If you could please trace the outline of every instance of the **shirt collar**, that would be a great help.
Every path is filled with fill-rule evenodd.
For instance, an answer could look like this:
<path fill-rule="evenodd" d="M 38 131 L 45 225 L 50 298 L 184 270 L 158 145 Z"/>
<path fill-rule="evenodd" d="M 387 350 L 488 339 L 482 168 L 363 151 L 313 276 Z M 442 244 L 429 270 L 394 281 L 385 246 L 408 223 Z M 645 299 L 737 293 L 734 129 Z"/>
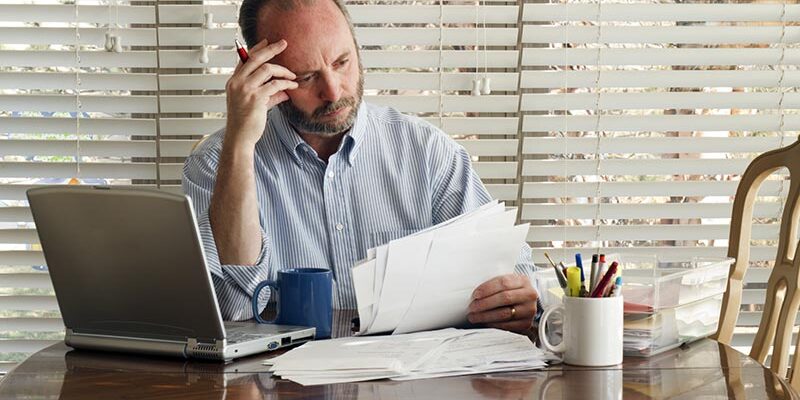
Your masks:
<path fill-rule="evenodd" d="M 304 165 L 302 152 L 309 152 L 313 153 L 314 151 L 300 136 L 291 124 L 289 123 L 284 114 L 278 107 L 273 107 L 268 116 L 272 130 L 278 137 L 280 141 L 297 164 L 301 166 Z M 345 157 L 351 167 L 366 135 L 367 116 L 368 110 L 363 100 L 359 107 L 354 123 L 349 132 L 345 134 L 343 138 L 337 153 L 341 152 Z"/>

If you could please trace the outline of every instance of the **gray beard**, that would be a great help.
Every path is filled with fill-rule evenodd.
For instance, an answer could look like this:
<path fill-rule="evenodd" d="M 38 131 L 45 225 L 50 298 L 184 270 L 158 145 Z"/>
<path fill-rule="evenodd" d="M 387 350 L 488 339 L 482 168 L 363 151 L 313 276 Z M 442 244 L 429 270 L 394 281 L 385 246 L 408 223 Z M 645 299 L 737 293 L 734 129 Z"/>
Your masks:
<path fill-rule="evenodd" d="M 285 101 L 279 104 L 279 108 L 292 126 L 300 132 L 317 135 L 324 137 L 329 137 L 337 135 L 348 130 L 353 126 L 361 100 L 361 95 L 357 101 L 355 97 L 347 97 L 320 107 L 310 116 L 295 106 L 291 101 Z M 324 115 L 349 106 L 351 107 L 346 118 L 342 121 L 324 122 L 319 118 Z"/>
<path fill-rule="evenodd" d="M 357 116 L 358 109 L 362 101 L 364 81 L 363 74 L 363 67 L 359 61 L 359 79 L 355 96 L 347 97 L 342 98 L 335 102 L 331 102 L 316 109 L 310 116 L 298 108 L 289 100 L 282 102 L 278 106 L 283 113 L 289 123 L 297 130 L 302 133 L 314 134 L 323 137 L 330 137 L 335 136 L 352 128 Z M 345 120 L 339 123 L 333 122 L 327 123 L 321 121 L 321 117 L 327 114 L 348 106 L 352 107 Z"/>

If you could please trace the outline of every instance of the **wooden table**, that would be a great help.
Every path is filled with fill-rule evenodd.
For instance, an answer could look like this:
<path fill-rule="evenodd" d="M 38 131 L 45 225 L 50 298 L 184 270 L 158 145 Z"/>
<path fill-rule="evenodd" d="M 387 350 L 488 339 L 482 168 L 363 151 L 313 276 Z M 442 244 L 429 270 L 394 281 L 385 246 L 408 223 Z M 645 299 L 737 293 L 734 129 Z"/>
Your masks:
<path fill-rule="evenodd" d="M 800 398 L 790 387 L 769 370 L 747 356 L 711 340 L 706 339 L 650 358 L 626 357 L 622 365 L 608 368 L 584 368 L 565 365 L 554 365 L 545 370 L 465 376 L 401 382 L 381 381 L 304 387 L 292 382 L 273 377 L 261 363 L 273 354 L 262 354 L 241 359 L 229 364 L 73 350 L 62 343 L 51 346 L 33 355 L 8 374 L 0 383 L 0 399 L 110 399 L 115 398 L 138 399 L 363 399 L 534 399 L 644 399 L 657 398 L 690 399 L 696 398 L 777 399 Z M 341 322 L 336 329 L 336 335 L 345 334 L 347 325 Z"/>

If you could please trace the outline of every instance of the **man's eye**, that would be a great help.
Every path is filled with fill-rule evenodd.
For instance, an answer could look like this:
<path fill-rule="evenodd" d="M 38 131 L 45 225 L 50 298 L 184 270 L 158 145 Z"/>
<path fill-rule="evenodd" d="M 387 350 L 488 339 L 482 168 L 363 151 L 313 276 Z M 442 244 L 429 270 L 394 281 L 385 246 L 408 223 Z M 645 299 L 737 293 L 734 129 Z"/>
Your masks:
<path fill-rule="evenodd" d="M 303 76 L 305 77 L 300 77 L 295 80 L 295 82 L 300 83 L 310 82 L 311 76 Z"/>
<path fill-rule="evenodd" d="M 346 59 L 343 59 L 337 63 L 337 67 L 341 67 L 345 66 L 348 62 L 350 60 Z"/>

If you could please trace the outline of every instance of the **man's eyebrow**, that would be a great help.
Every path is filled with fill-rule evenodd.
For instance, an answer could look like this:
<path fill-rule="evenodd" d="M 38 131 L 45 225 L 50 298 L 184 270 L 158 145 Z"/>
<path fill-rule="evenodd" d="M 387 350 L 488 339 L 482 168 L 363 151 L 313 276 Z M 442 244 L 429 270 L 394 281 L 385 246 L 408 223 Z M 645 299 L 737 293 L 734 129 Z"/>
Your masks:
<path fill-rule="evenodd" d="M 348 50 L 338 57 L 335 62 L 339 62 L 343 59 L 349 57 L 351 53 L 350 52 L 349 50 Z M 303 71 L 301 72 L 295 72 L 295 75 L 299 77 L 305 75 L 311 74 L 317 71 Z"/>

